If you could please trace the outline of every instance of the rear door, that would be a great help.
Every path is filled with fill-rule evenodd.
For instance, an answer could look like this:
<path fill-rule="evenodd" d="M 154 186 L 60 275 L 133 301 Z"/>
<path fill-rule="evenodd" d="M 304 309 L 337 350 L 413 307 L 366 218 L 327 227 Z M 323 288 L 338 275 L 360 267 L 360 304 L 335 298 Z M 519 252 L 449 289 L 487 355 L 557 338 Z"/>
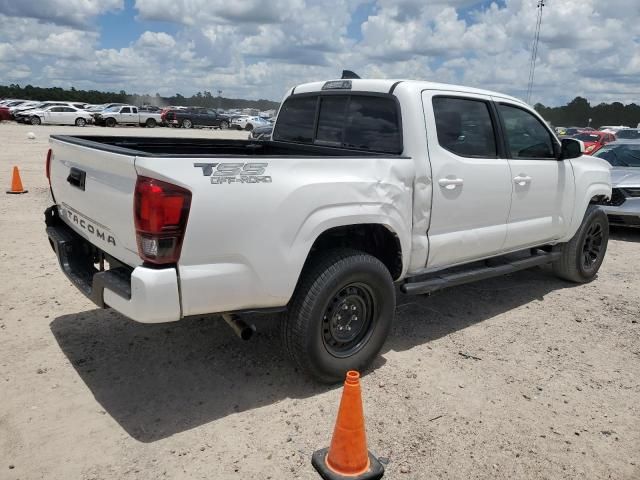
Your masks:
<path fill-rule="evenodd" d="M 490 97 L 464 93 L 449 93 L 427 90 L 422 95 L 426 126 L 429 156 L 432 171 L 433 191 L 431 218 L 428 234 L 430 247 L 427 268 L 456 264 L 491 256 L 500 253 L 505 243 L 512 187 L 509 166 L 498 141 L 496 116 Z"/>
<path fill-rule="evenodd" d="M 90 242 L 114 257 L 132 266 L 140 265 L 141 261 L 138 256 L 133 213 L 133 202 L 135 185 L 137 176 L 134 163 L 136 157 L 68 143 L 51 138 L 52 154 L 50 177 L 52 192 L 62 219 L 72 228 Z"/>
<path fill-rule="evenodd" d="M 77 110 L 71 107 L 65 107 L 60 107 L 61 110 L 59 114 L 59 123 L 69 125 L 74 124 L 76 118 L 76 114 Z"/>
<path fill-rule="evenodd" d="M 60 106 L 56 106 L 50 108 L 44 112 L 44 117 L 45 123 L 56 124 L 61 124 L 61 113 L 64 108 Z"/>
<path fill-rule="evenodd" d="M 574 200 L 574 177 L 570 162 L 558 161 L 557 156 L 560 146 L 556 138 L 539 116 L 521 105 L 500 99 L 495 100 L 501 120 L 509 161 L 513 191 L 505 249 L 511 250 L 530 247 L 560 238 L 564 235 L 572 217 Z"/>

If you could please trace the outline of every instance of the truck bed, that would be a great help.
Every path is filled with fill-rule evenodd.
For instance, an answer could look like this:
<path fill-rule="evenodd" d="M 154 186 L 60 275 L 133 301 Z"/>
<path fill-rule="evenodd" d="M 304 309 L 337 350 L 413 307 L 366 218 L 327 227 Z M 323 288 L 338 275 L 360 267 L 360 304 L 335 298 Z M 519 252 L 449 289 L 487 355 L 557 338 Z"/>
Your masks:
<path fill-rule="evenodd" d="M 51 138 L 64 142 L 109 152 L 142 157 L 215 157 L 221 156 L 256 157 L 323 157 L 327 156 L 364 157 L 399 157 L 399 155 L 341 148 L 319 145 L 308 145 L 273 141 L 227 140 L 204 138 L 146 137 L 108 136 L 52 135 Z"/>

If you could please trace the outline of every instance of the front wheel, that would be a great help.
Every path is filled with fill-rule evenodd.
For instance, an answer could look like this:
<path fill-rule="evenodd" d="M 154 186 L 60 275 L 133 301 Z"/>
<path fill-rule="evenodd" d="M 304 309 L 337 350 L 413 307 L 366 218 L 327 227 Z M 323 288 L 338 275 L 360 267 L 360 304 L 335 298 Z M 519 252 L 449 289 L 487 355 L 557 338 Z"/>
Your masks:
<path fill-rule="evenodd" d="M 304 269 L 281 326 L 284 345 L 294 363 L 318 381 L 330 383 L 342 380 L 346 371 L 353 369 L 359 370 L 367 367 L 380 351 L 390 330 L 395 308 L 395 291 L 392 278 L 384 264 L 374 257 L 359 251 L 347 249 L 324 251 Z"/>
<path fill-rule="evenodd" d="M 157 123 L 156 120 L 152 118 L 148 118 L 145 123 L 145 126 L 148 128 L 155 128 Z"/>
<path fill-rule="evenodd" d="M 41 120 L 40 117 L 36 116 L 32 116 L 30 120 L 30 123 L 33 125 L 39 125 L 41 124 Z"/>
<path fill-rule="evenodd" d="M 86 124 L 86 120 L 83 118 L 77 118 L 75 121 L 75 125 L 79 127 L 84 127 Z"/>
<path fill-rule="evenodd" d="M 581 225 L 572 239 L 561 247 L 562 256 L 553 265 L 554 273 L 561 278 L 578 283 L 585 283 L 593 280 L 602 264 L 607 249 L 609 236 L 609 225 L 606 213 L 599 207 L 595 205 L 589 205 Z"/>
<path fill-rule="evenodd" d="M 253 125 L 249 123 L 245 126 L 245 130 L 248 131 L 252 131 L 253 129 Z"/>
<path fill-rule="evenodd" d="M 116 126 L 116 120 L 113 118 L 107 118 L 105 121 L 105 123 L 106 127 L 110 127 L 111 128 Z"/>
<path fill-rule="evenodd" d="M 220 129 L 225 130 L 229 128 L 229 123 L 226 121 L 222 121 L 220 124 Z"/>
<path fill-rule="evenodd" d="M 188 119 L 184 119 L 182 122 L 181 126 L 186 129 L 189 129 L 193 127 L 193 125 L 192 121 Z"/>

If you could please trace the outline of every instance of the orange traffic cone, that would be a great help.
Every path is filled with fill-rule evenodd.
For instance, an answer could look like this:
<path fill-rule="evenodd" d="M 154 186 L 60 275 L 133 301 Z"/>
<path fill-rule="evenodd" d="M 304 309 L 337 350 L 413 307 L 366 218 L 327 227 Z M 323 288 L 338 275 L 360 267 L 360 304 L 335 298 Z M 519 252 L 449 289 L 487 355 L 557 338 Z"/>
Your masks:
<path fill-rule="evenodd" d="M 6 193 L 11 194 L 19 194 L 26 193 L 29 191 L 24 189 L 22 184 L 18 167 L 14 165 L 13 170 L 12 181 L 11 185 L 11 189 L 6 191 Z"/>
<path fill-rule="evenodd" d="M 384 471 L 384 467 L 367 449 L 364 419 L 359 378 L 360 374 L 356 371 L 347 371 L 344 388 L 333 435 L 330 447 L 316 451 L 312 456 L 312 464 L 324 480 L 376 480 L 382 478 Z"/>

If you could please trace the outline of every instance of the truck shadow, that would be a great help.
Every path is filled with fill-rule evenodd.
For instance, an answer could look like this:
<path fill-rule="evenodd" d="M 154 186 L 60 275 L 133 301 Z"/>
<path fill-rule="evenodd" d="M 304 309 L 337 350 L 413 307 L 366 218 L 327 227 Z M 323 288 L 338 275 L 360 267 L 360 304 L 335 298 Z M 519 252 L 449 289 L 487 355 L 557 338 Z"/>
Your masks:
<path fill-rule="evenodd" d="M 238 340 L 219 317 L 190 318 L 176 323 L 151 325 L 133 322 L 110 310 L 94 310 L 58 317 L 49 325 L 62 350 L 96 399 L 130 436 L 142 442 L 153 442 L 232 414 L 275 403 L 285 398 L 304 398 L 336 388 L 316 384 L 297 372 L 285 357 L 280 345 L 277 316 L 257 316 L 251 319 L 258 327 L 258 333 L 248 344 Z M 571 286 L 537 269 L 472 285 L 449 289 L 432 296 L 400 297 L 394 328 L 382 352 L 410 349 L 543 297 L 548 291 Z M 379 356 L 372 368 L 379 368 L 386 360 Z"/>
<path fill-rule="evenodd" d="M 640 243 L 640 228 L 631 228 L 616 226 L 610 226 L 610 239 L 615 240 L 630 242 Z"/>

